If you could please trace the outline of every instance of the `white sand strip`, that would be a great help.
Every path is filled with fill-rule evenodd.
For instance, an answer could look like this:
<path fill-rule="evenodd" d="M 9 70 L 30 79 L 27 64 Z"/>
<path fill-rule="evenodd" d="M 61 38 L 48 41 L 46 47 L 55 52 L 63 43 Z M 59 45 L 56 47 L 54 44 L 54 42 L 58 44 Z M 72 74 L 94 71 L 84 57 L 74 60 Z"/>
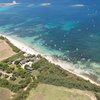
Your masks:
<path fill-rule="evenodd" d="M 11 38 L 12 37 L 5 36 L 11 43 L 22 51 L 27 53 L 28 54 L 33 54 L 31 55 L 35 54 L 33 55 L 38 55 L 39 53 L 25 44 L 16 40 Z"/>

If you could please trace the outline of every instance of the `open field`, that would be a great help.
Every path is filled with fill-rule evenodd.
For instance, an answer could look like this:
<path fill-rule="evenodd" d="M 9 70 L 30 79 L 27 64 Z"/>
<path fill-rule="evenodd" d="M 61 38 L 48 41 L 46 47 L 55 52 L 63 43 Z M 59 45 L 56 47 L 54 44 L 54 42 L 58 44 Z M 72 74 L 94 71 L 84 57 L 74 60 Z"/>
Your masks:
<path fill-rule="evenodd" d="M 9 89 L 3 88 L 0 87 L 0 100 L 11 100 L 11 98 L 13 94 Z"/>
<path fill-rule="evenodd" d="M 0 40 L 0 61 L 10 57 L 15 54 L 12 49 L 4 40 Z"/>
<path fill-rule="evenodd" d="M 37 88 L 34 90 L 35 89 L 31 90 L 29 97 L 28 96 L 27 100 L 96 100 L 96 99 L 93 93 L 91 92 L 78 90 L 76 89 L 68 89 L 63 87 L 59 87 L 51 85 L 43 84 L 39 84 Z"/>

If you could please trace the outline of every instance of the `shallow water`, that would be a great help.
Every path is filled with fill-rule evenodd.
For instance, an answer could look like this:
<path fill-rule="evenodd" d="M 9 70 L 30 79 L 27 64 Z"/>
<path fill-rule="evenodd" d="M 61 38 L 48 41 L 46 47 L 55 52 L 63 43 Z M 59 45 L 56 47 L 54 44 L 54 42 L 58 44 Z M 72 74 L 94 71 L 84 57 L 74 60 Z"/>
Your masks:
<path fill-rule="evenodd" d="M 100 2 L 99 0 L 95 1 L 87 0 L 88 1 L 80 0 L 69 0 L 62 0 L 64 1 L 58 0 L 34 0 L 34 3 L 32 0 L 26 1 L 28 0 L 18 0 L 19 4 L 15 6 L 0 7 L 0 32 L 2 32 L 2 34 L 11 35 L 15 36 L 19 38 L 23 41 L 26 42 L 32 46 L 40 52 L 46 54 L 56 55 L 65 59 L 70 62 L 75 64 L 75 68 L 78 70 L 81 70 L 89 74 L 93 74 L 97 76 L 99 80 L 100 74 L 100 17 L 99 19 L 100 15 L 99 9 L 100 11 L 100 5 L 99 7 Z M 45 2 L 48 2 L 52 4 L 48 6 L 43 6 L 40 4 Z M 6 1 L 8 0 L 4 0 L 2 1 Z"/>

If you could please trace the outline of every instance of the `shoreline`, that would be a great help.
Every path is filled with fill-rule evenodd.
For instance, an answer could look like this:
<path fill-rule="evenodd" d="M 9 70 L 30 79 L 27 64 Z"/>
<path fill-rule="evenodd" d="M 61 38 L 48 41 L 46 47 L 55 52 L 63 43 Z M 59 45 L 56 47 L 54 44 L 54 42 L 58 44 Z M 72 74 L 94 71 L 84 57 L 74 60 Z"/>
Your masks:
<path fill-rule="evenodd" d="M 36 55 L 40 55 L 45 58 L 52 63 L 56 65 L 58 65 L 65 70 L 79 77 L 89 81 L 93 84 L 100 86 L 100 84 L 99 84 L 91 79 L 91 78 L 85 76 L 77 73 L 68 69 L 69 68 L 72 66 L 74 66 L 74 65 L 68 62 L 68 63 L 64 61 L 58 60 L 60 59 L 55 59 L 51 56 L 50 55 L 46 55 L 42 54 L 29 46 L 24 43 L 23 43 L 12 38 L 8 36 L 0 34 L 0 36 L 2 36 L 8 39 L 11 43 L 22 51 L 28 54 L 34 55 L 38 56 Z"/>

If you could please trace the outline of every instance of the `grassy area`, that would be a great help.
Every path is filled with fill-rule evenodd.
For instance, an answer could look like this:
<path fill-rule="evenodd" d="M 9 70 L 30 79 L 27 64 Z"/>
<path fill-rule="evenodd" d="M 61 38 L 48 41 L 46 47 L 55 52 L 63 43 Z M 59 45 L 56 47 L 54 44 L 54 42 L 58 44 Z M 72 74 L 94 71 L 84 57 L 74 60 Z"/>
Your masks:
<path fill-rule="evenodd" d="M 5 41 L 0 39 L 0 61 L 8 58 L 15 54 L 15 53 L 12 49 Z"/>
<path fill-rule="evenodd" d="M 30 94 L 28 98 L 26 99 L 29 100 L 93 100 L 91 99 L 96 100 L 94 94 L 91 92 L 83 91 L 76 89 L 70 89 L 62 87 L 59 87 L 51 85 L 43 84 L 39 84 L 37 88 L 36 89 L 32 89 L 30 92 Z"/>
<path fill-rule="evenodd" d="M 0 86 L 0 100 L 11 100 L 11 99 L 13 95 L 13 91 L 12 93 L 9 89 L 1 88 Z"/>

